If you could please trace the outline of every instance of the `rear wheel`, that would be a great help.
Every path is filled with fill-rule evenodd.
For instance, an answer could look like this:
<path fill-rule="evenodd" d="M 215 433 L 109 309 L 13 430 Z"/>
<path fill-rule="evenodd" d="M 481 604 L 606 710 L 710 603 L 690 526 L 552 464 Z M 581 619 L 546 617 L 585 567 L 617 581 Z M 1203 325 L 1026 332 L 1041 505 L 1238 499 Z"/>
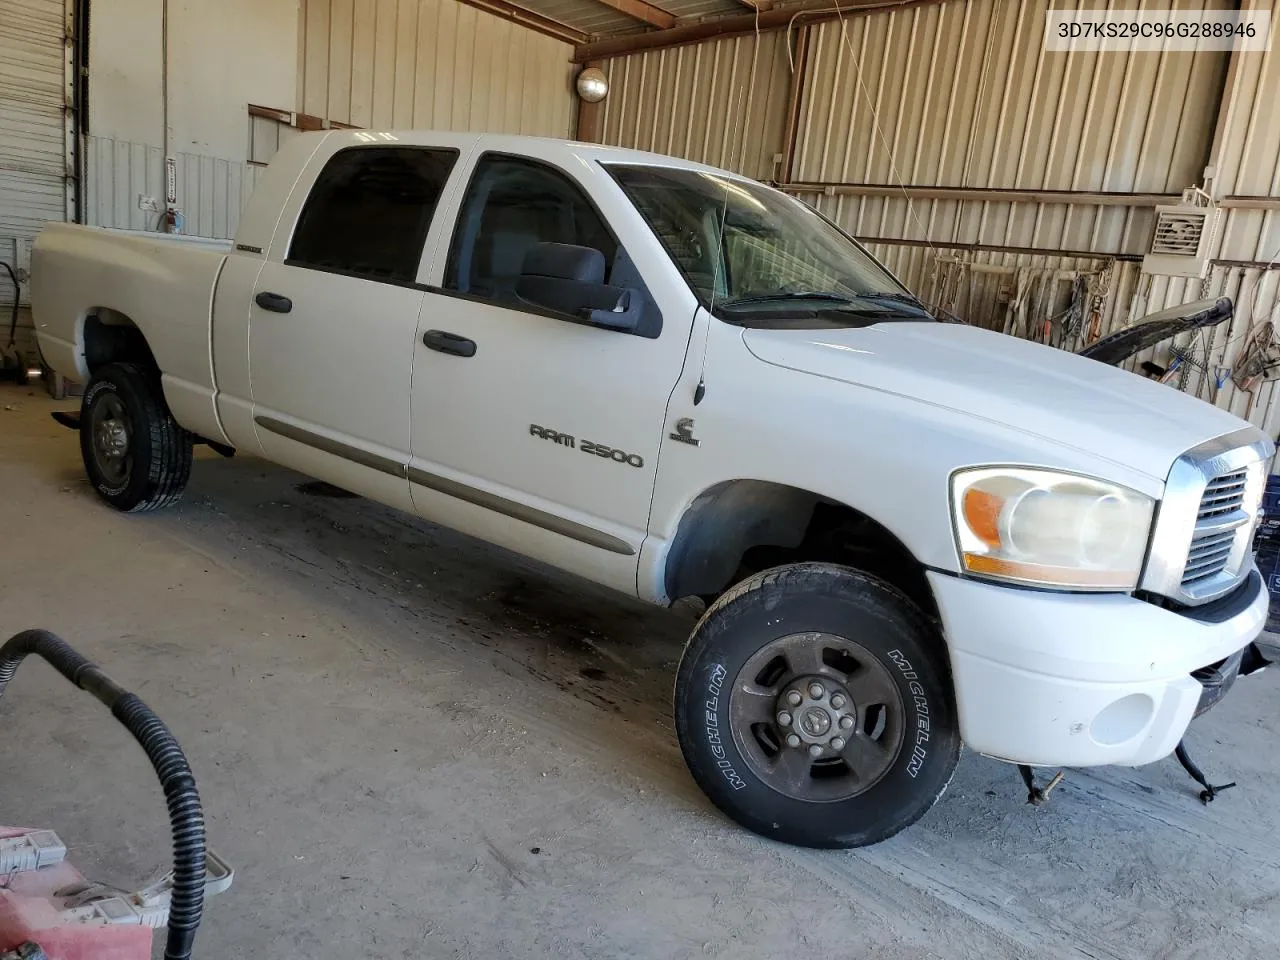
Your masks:
<path fill-rule="evenodd" d="M 799 564 L 766 571 L 743 582 L 717 601 L 695 629 L 681 662 L 676 685 L 676 725 L 683 753 L 695 780 L 717 807 L 751 831 L 786 842 L 813 847 L 857 847 L 884 840 L 921 818 L 947 788 L 958 759 L 960 743 L 946 659 L 935 631 L 914 603 L 886 583 L 851 569 L 827 564 Z"/>
<path fill-rule="evenodd" d="M 80 446 L 87 475 L 101 498 L 120 511 L 137 512 L 156 509 L 178 501 L 190 475 L 193 451 L 192 436 L 175 422 L 166 405 L 157 375 L 129 363 L 111 363 L 97 371 L 83 394 L 80 424 Z"/>

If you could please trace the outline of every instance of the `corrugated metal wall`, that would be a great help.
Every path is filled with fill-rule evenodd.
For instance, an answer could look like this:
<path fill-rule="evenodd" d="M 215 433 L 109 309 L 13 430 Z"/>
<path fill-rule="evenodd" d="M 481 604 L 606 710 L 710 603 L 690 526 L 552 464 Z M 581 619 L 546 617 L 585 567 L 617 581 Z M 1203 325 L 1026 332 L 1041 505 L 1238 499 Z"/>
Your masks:
<path fill-rule="evenodd" d="M 787 33 L 776 31 L 701 44 L 657 50 L 606 61 L 603 67 L 612 90 L 603 103 L 602 140 L 607 143 L 679 156 L 730 169 L 758 179 L 774 179 L 783 134 L 790 77 Z"/>
<path fill-rule="evenodd" d="M 1224 111 L 1214 163 L 1218 169 L 1216 192 L 1224 196 L 1280 198 L 1280 52 L 1275 32 L 1280 26 L 1280 0 L 1271 2 L 1273 29 L 1272 47 L 1263 54 L 1236 57 L 1224 93 L 1230 108 Z M 1273 202 L 1267 210 L 1238 208 L 1227 211 L 1223 226 L 1220 256 L 1224 259 L 1274 262 L 1280 254 L 1280 205 Z M 1268 4 L 1260 2 L 1255 5 L 1265 9 Z"/>
<path fill-rule="evenodd" d="M 910 8 L 844 17 L 809 27 L 791 181 L 797 194 L 862 239 L 921 297 L 980 325 L 1040 338 L 1053 317 L 1049 341 L 1072 348 L 1093 332 L 1101 336 L 1165 307 L 1225 293 L 1237 302 L 1233 324 L 1153 351 L 1162 364 L 1183 357 L 1170 382 L 1250 418 L 1273 434 L 1280 428 L 1280 400 L 1271 381 L 1242 390 L 1227 375 L 1246 343 L 1280 312 L 1280 205 L 1248 198 L 1280 198 L 1280 125 L 1274 117 L 1280 90 L 1280 53 L 1048 53 L 1043 46 L 1046 0 L 943 0 Z M 604 64 L 612 86 L 604 108 L 603 141 L 703 160 L 762 179 L 779 179 L 797 33 L 785 30 L 621 57 Z M 1215 264 L 1204 281 L 1141 274 L 1140 258 L 1150 244 L 1154 199 L 1073 197 L 1013 202 L 990 193 L 1005 190 L 1173 195 L 1202 183 L 1207 165 L 1217 166 L 1213 196 L 1238 198 L 1224 211 Z M 967 188 L 973 199 L 895 196 L 902 184 L 917 188 Z M 1141 6 L 1195 10 L 1234 8 L 1228 0 L 1154 0 Z M 1280 0 L 1244 0 L 1280 20 Z"/>
<path fill-rule="evenodd" d="M 299 109 L 308 114 L 372 129 L 409 128 L 513 133 L 568 137 L 573 121 L 572 46 L 453 0 L 303 0 Z"/>
<path fill-rule="evenodd" d="M 139 196 L 155 197 L 163 205 L 165 194 L 164 155 L 159 147 L 90 136 L 87 143 L 88 179 L 86 186 L 86 221 L 89 225 L 142 230 L 157 230 L 161 214 L 139 209 Z M 193 154 L 177 154 L 178 207 L 184 215 L 183 233 L 193 236 L 228 239 L 233 237 L 243 208 L 247 202 L 261 167 Z"/>
<path fill-rule="evenodd" d="M 1046 53 L 1043 40 L 1047 0 L 1012 3 L 976 0 L 943 3 L 825 23 L 814 29 L 797 148 L 796 181 L 1047 190 L 1175 193 L 1199 181 L 1209 152 L 1215 105 L 1229 57 L 1227 53 Z M 1152 225 L 1151 209 L 1115 206 L 944 200 L 908 202 L 900 197 L 848 197 L 835 203 L 836 220 L 857 235 L 1105 252 L 1144 253 Z"/>

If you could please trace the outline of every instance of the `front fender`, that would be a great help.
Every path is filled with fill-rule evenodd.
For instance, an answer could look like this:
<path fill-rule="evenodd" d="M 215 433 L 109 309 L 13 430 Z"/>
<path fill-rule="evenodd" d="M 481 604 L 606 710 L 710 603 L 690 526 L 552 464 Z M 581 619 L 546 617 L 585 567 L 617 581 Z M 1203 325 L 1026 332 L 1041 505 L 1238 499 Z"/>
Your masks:
<path fill-rule="evenodd" d="M 668 408 L 646 544 L 638 577 L 639 594 L 660 601 L 668 596 L 666 569 L 684 519 L 706 493 L 734 480 L 751 480 L 802 491 L 854 509 L 884 527 L 923 567 L 952 573 L 960 571 L 950 508 L 949 478 L 957 468 L 998 464 L 1037 466 L 1097 476 L 1160 498 L 1164 489 L 1158 480 L 1101 456 L 1014 429 L 992 418 L 989 411 L 966 412 L 766 363 L 746 350 L 740 329 L 713 322 L 708 339 L 704 394 L 698 404 L 679 390 Z M 681 419 L 687 419 L 698 445 L 668 439 Z"/>

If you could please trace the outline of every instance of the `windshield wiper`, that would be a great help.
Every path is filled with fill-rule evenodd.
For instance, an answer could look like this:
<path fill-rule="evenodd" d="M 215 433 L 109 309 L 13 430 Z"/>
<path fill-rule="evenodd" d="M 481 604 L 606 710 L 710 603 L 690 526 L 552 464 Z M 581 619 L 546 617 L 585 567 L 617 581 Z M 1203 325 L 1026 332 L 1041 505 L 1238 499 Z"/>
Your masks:
<path fill-rule="evenodd" d="M 748 313 L 750 308 L 769 304 L 814 302 L 831 305 L 824 308 L 829 311 L 896 316 L 902 318 L 931 317 L 926 307 L 917 299 L 909 294 L 892 293 L 873 293 L 849 295 L 826 291 L 804 291 L 760 295 L 740 298 L 719 303 L 715 306 L 729 313 Z"/>
<path fill-rule="evenodd" d="M 859 295 L 857 299 L 862 300 L 887 301 L 906 304 L 927 312 L 927 307 L 916 297 L 910 293 L 885 292 L 883 293 L 871 293 Z"/>
<path fill-rule="evenodd" d="M 797 301 L 815 301 L 835 302 L 848 305 L 857 304 L 858 298 L 852 296 L 829 292 L 813 291 L 815 292 L 787 292 L 738 298 L 717 305 L 725 309 L 733 310 L 739 307 L 776 302 Z"/>

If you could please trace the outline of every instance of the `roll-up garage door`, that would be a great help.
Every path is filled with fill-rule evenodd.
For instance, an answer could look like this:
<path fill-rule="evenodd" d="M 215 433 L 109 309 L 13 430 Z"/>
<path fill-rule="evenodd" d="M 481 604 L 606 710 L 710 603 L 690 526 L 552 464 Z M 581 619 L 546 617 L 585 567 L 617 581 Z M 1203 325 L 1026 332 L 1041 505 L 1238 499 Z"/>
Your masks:
<path fill-rule="evenodd" d="M 27 266 L 30 244 L 45 222 L 67 220 L 68 177 L 66 91 L 66 0 L 0 0 L 0 259 L 13 266 Z M 7 344 L 10 313 L 14 292 L 7 271 L 0 267 L 0 321 L 3 327 L 0 348 Z M 25 285 L 21 304 L 27 305 Z M 25 315 L 20 322 L 30 324 Z"/>

